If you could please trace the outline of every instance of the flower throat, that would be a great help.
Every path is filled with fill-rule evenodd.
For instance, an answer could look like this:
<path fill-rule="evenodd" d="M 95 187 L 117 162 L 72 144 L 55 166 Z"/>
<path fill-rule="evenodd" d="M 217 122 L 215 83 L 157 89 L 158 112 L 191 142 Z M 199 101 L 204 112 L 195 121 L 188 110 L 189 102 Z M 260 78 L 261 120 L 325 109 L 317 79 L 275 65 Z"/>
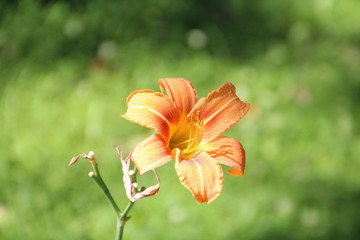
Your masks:
<path fill-rule="evenodd" d="M 170 142 L 169 146 L 171 149 L 178 148 L 181 150 L 181 154 L 184 155 L 190 155 L 196 150 L 202 139 L 203 133 L 203 127 L 204 123 L 205 122 L 200 119 L 200 111 L 197 111 L 196 114 L 195 114 L 190 117 L 190 121 L 187 125 L 183 124 L 178 127 L 182 129 L 179 129 L 178 131 L 174 136 Z"/>

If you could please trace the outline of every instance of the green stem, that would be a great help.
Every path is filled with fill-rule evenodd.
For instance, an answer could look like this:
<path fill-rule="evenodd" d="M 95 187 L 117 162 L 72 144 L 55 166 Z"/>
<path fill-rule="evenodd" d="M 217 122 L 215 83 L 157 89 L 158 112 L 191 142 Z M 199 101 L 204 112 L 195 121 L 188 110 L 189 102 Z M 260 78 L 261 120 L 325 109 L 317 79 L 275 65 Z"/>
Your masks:
<path fill-rule="evenodd" d="M 122 238 L 125 224 L 129 218 L 127 215 L 130 211 L 132 207 L 135 203 L 130 201 L 124 211 L 118 219 L 117 226 L 116 240 L 121 240 Z"/>
<path fill-rule="evenodd" d="M 117 216 L 117 218 L 120 218 L 122 214 L 121 211 L 114 200 L 111 194 L 106 185 L 102 179 L 98 168 L 96 163 L 93 163 L 92 166 L 94 171 L 94 175 L 91 175 L 91 176 L 102 190 L 104 193 L 107 199 L 114 211 Z"/>

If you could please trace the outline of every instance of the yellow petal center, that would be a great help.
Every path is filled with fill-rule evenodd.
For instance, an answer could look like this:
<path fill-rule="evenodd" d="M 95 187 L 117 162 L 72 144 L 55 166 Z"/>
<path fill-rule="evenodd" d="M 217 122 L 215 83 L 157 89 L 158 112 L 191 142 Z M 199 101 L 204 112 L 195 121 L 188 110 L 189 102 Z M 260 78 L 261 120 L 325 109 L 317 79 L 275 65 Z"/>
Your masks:
<path fill-rule="evenodd" d="M 176 148 L 180 149 L 181 153 L 185 158 L 189 158 L 197 149 L 202 139 L 203 133 L 203 128 L 204 122 L 200 118 L 200 111 L 197 111 L 196 114 L 190 117 L 190 121 L 185 121 L 181 124 L 179 126 L 176 132 L 171 139 L 168 146 L 172 149 Z"/>

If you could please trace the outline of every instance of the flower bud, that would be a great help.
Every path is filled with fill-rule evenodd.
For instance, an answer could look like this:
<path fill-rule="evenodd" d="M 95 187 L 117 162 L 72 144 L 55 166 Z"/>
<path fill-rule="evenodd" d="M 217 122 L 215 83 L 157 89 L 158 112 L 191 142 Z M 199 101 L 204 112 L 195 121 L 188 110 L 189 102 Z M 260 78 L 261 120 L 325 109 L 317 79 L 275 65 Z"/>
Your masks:
<path fill-rule="evenodd" d="M 96 154 L 92 151 L 90 151 L 87 156 L 87 158 L 92 159 L 94 159 L 94 154 Z"/>

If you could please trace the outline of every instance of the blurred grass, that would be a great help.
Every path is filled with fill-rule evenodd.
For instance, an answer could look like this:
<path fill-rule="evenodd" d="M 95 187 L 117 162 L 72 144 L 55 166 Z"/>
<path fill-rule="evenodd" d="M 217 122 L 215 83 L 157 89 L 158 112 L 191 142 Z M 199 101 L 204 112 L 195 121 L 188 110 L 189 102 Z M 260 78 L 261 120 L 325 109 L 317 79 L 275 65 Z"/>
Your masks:
<path fill-rule="evenodd" d="M 0 24 L 0 157 L 0 239 L 112 239 L 115 231 L 115 218 L 103 195 L 87 175 L 90 165 L 83 160 L 70 168 L 66 165 L 71 157 L 94 149 L 104 178 L 122 208 L 126 203 L 122 184 L 121 167 L 112 145 L 117 144 L 126 153 L 152 132 L 120 118 L 125 111 L 125 99 L 132 91 L 145 88 L 158 90 L 157 79 L 167 77 L 183 77 L 192 80 L 200 98 L 226 81 L 234 83 L 241 99 L 251 104 L 251 111 L 225 135 L 239 139 L 247 151 L 247 167 L 245 176 L 237 179 L 226 174 L 222 194 L 212 205 L 198 205 L 189 192 L 179 183 L 172 162 L 158 170 L 162 182 L 161 191 L 157 196 L 139 201 L 135 206 L 125 230 L 125 239 L 358 239 L 360 184 L 358 171 L 360 164 L 359 113 L 358 109 L 360 85 L 359 17 L 357 13 L 360 7 L 356 1 L 295 1 L 291 4 L 274 1 L 271 6 L 262 1 L 252 5 L 248 0 L 239 5 L 232 1 L 227 1 L 235 13 L 223 23 L 213 16 L 206 26 L 206 20 L 189 15 L 187 20 L 179 19 L 180 13 L 191 7 L 196 9 L 202 6 L 199 1 L 181 8 L 170 22 L 179 24 L 169 41 L 156 43 L 156 36 L 162 35 L 151 31 L 159 26 L 169 26 L 160 13 L 169 6 L 165 1 L 159 3 L 159 12 L 146 11 L 147 19 L 158 18 L 153 27 L 144 26 L 148 31 L 133 33 L 141 22 L 124 25 L 129 28 L 123 40 L 119 40 L 123 27 L 113 28 L 111 24 L 103 30 L 96 23 L 112 5 L 102 5 L 97 1 L 92 1 L 99 9 L 86 5 L 82 8 L 72 2 L 58 1 L 42 6 L 38 1 L 21 1 L 16 5 L 1 5 L 2 20 Z M 222 25 L 237 20 L 245 8 L 257 13 L 254 21 L 274 15 L 277 11 L 288 8 L 287 21 L 274 17 L 264 28 L 268 40 L 261 40 L 254 30 L 244 29 L 249 36 L 240 39 L 239 46 L 232 43 L 240 30 L 223 30 Z M 187 24 L 191 27 L 204 28 L 209 42 L 204 49 L 196 50 L 185 44 Z M 70 38 L 49 29 L 62 30 L 69 16 L 79 19 L 88 28 L 77 38 Z M 145 184 L 154 183 L 153 177 L 149 174 L 142 177 Z M 45 19 L 50 21 L 34 32 L 34 26 Z M 245 21 L 244 26 L 258 26 L 261 22 Z M 135 5 L 129 15 L 135 14 L 140 6 Z M 139 38 L 131 39 L 139 33 Z"/>

